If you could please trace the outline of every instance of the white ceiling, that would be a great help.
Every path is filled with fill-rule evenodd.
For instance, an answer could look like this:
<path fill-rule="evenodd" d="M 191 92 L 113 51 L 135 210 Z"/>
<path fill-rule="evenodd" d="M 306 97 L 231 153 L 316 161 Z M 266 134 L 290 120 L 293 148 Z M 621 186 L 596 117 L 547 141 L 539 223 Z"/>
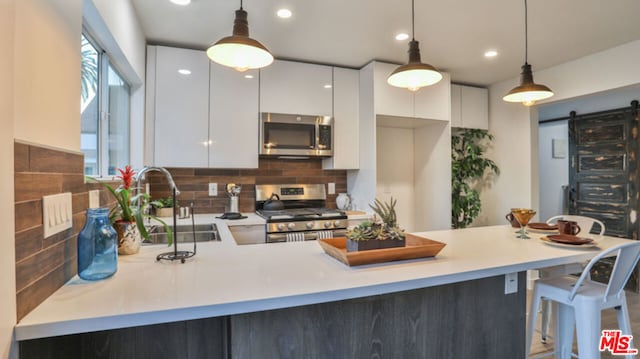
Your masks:
<path fill-rule="evenodd" d="M 407 61 L 408 40 L 398 41 L 393 38 L 400 31 L 411 33 L 411 2 L 407 0 L 245 0 L 243 5 L 249 16 L 250 35 L 261 42 L 278 58 L 359 68 L 374 59 L 402 64 Z M 524 60 L 524 0 L 443 0 L 437 1 L 415 0 L 416 16 L 415 38 L 419 41 L 423 61 L 451 74 L 453 81 L 467 84 L 486 85 L 518 76 Z M 628 42 L 640 39 L 640 0 L 529 0 L 529 62 L 536 71 Z M 220 38 L 231 34 L 235 10 L 239 7 L 239 0 L 195 0 L 187 7 L 174 5 L 167 0 L 133 0 L 149 43 L 204 49 Z M 294 15 L 289 19 L 280 19 L 274 14 L 282 6 L 291 9 Z M 483 53 L 488 49 L 495 49 L 500 53 L 495 59 L 485 59 Z"/>

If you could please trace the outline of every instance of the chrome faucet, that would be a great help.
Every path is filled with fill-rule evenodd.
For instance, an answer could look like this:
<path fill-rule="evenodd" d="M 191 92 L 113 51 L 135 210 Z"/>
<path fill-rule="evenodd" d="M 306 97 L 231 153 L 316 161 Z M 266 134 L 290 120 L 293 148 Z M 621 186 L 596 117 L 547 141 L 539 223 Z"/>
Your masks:
<path fill-rule="evenodd" d="M 180 193 L 176 186 L 174 181 L 169 171 L 162 167 L 144 167 L 138 172 L 134 178 L 134 180 L 136 187 L 133 188 L 139 188 L 140 181 L 144 180 L 145 173 L 153 171 L 161 172 L 166 178 L 169 184 L 171 190 L 174 191 L 176 195 L 179 195 Z"/>

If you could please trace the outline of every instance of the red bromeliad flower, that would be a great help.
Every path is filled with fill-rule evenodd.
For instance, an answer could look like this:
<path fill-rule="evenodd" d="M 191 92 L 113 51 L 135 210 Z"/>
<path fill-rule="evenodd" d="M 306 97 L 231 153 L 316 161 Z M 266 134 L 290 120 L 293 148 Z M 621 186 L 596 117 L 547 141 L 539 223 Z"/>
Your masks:
<path fill-rule="evenodd" d="M 121 176 L 117 176 L 117 178 L 120 178 L 123 182 L 123 188 L 125 189 L 129 189 L 131 184 L 132 179 L 135 174 L 135 171 L 131 169 L 132 168 L 128 165 L 127 165 L 124 170 L 120 169 L 117 170 L 121 173 Z"/>

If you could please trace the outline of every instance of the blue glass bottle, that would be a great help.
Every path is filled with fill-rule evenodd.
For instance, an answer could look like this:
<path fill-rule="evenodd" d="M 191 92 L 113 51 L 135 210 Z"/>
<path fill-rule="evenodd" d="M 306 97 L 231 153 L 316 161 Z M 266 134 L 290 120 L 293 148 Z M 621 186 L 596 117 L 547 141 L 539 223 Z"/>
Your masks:
<path fill-rule="evenodd" d="M 87 209 L 85 226 L 80 232 L 78 236 L 77 246 L 78 250 L 78 274 L 80 278 L 87 280 L 98 280 L 110 277 L 117 271 L 117 233 L 109 221 L 109 208 Z"/>

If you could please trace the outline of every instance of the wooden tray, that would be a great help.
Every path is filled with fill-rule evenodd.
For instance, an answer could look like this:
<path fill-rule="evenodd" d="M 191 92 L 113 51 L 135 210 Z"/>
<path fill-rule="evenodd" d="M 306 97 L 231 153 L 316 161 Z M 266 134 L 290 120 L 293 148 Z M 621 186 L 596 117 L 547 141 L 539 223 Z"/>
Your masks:
<path fill-rule="evenodd" d="M 326 253 L 349 266 L 355 266 L 367 264 L 380 263 L 436 256 L 447 244 L 407 233 L 406 236 L 406 246 L 402 247 L 352 252 L 346 252 L 346 237 L 341 237 L 317 240 Z"/>

